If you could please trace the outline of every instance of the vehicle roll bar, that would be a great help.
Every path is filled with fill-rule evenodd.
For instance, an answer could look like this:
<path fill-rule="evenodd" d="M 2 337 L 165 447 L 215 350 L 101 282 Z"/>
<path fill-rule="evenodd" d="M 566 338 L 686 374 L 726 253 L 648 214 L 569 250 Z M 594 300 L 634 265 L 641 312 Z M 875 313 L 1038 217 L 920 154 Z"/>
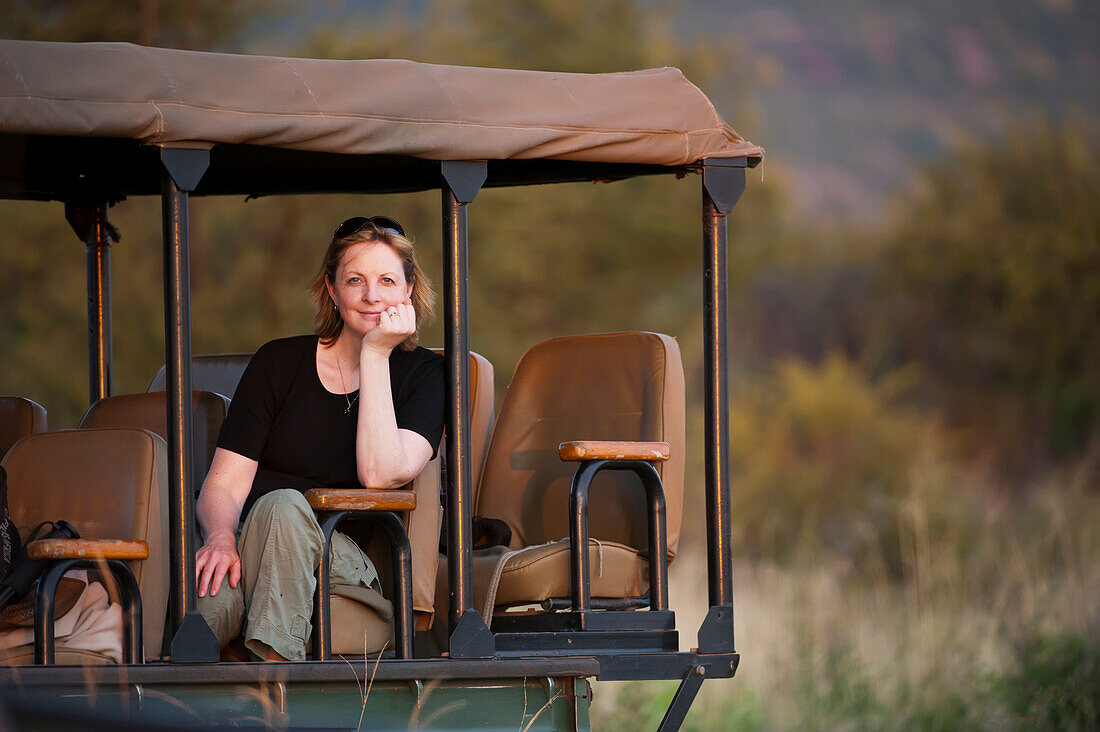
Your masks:
<path fill-rule="evenodd" d="M 173 662 L 205 662 L 218 660 L 220 651 L 217 641 L 205 620 L 196 610 L 194 484 L 193 463 L 190 294 L 189 263 L 189 193 L 197 187 L 209 164 L 210 150 L 161 148 L 163 230 L 166 364 L 166 387 L 168 406 L 169 527 L 170 543 L 170 606 L 171 656 Z"/>
<path fill-rule="evenodd" d="M 450 656 L 457 658 L 485 658 L 494 656 L 494 641 L 485 621 L 473 606 L 472 577 L 472 497 L 470 459 L 469 388 L 467 206 L 473 200 L 487 178 L 487 163 L 483 161 L 442 161 L 441 166 L 441 190 L 443 219 L 444 303 L 444 340 L 446 364 L 446 436 L 448 561 L 450 641 Z"/>
<path fill-rule="evenodd" d="M 704 262 L 705 468 L 709 611 L 699 631 L 699 649 L 701 653 L 734 652 L 732 563 L 728 440 L 729 428 L 727 263 L 727 229 L 726 214 L 734 207 L 745 188 L 745 159 L 706 159 L 703 169 L 702 211 Z"/>
<path fill-rule="evenodd" d="M 112 394 L 112 354 L 113 348 L 110 251 L 111 241 L 119 241 L 119 232 L 109 222 L 110 201 L 99 201 L 94 203 L 67 201 L 65 205 L 65 217 L 86 248 L 87 304 L 89 350 L 89 405 Z"/>

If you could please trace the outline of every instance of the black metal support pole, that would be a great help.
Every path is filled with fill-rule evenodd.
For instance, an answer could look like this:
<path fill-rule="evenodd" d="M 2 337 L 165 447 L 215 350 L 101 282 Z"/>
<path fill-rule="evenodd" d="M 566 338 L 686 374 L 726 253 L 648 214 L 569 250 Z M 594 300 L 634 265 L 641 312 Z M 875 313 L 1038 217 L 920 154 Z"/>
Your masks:
<path fill-rule="evenodd" d="M 570 489 L 570 567 L 572 610 L 576 612 L 592 610 L 590 573 L 588 517 L 589 493 L 592 481 L 597 473 L 603 470 L 621 470 L 633 472 L 638 476 L 646 493 L 647 505 L 650 595 L 650 610 L 659 611 L 668 610 L 667 553 L 665 499 L 660 475 L 651 463 L 637 460 L 595 460 L 582 462 L 575 473 Z"/>
<path fill-rule="evenodd" d="M 104 200 L 96 203 L 78 202 L 66 202 L 65 215 L 73 230 L 86 246 L 87 312 L 89 347 L 89 404 L 112 394 L 112 319 L 110 253 L 111 240 L 118 241 L 118 232 L 109 222 L 110 203 Z"/>
<path fill-rule="evenodd" d="M 96 206 L 97 215 L 86 242 L 86 255 L 89 337 L 90 383 L 90 403 L 111 395 L 112 387 L 112 312 L 110 266 L 110 240 L 107 223 L 109 207 L 105 202 Z"/>
<path fill-rule="evenodd" d="M 447 512 L 449 585 L 451 606 L 449 616 L 452 628 L 456 626 L 465 610 L 473 606 L 471 565 L 472 543 L 470 524 L 472 516 L 469 455 L 469 396 L 467 287 L 468 283 L 467 256 L 466 208 L 455 197 L 449 186 L 444 185 L 442 190 L 443 204 L 445 260 L 445 329 L 444 340 L 447 376 L 447 415 L 446 420 L 448 500 Z"/>
<path fill-rule="evenodd" d="M 726 214 L 733 208 L 745 187 L 744 161 L 708 161 L 704 168 L 702 216 L 704 248 L 704 278 L 705 419 L 706 423 L 705 466 L 706 509 L 708 549 L 708 587 L 711 610 L 700 631 L 700 652 L 733 651 L 733 631 L 732 608 L 733 598 L 729 469 L 729 422 L 727 272 L 727 239 Z"/>
<path fill-rule="evenodd" d="M 171 618 L 173 631 L 179 628 L 185 616 L 195 608 L 195 582 L 186 580 L 194 576 L 194 494 L 191 387 L 191 348 L 189 263 L 188 194 L 177 187 L 166 171 L 163 182 L 163 221 L 166 368 L 166 389 L 168 401 L 168 436 L 170 489 L 171 587 L 183 590 L 172 597 Z"/>
<path fill-rule="evenodd" d="M 455 657 L 485 657 L 493 655 L 493 641 L 485 622 L 473 607 L 472 582 L 472 497 L 470 460 L 468 304 L 467 295 L 468 277 L 466 205 L 472 201 L 486 177 L 486 164 L 482 162 L 448 162 L 441 163 L 444 257 L 444 287 L 446 380 L 447 502 L 449 613 L 451 633 L 450 656 Z"/>
<path fill-rule="evenodd" d="M 730 532 L 728 454 L 729 424 L 726 218 L 717 208 L 708 192 L 704 192 L 703 219 L 705 246 L 705 291 L 704 318 L 705 340 L 705 409 L 706 431 L 705 477 L 707 513 L 709 601 L 711 606 L 730 604 L 732 600 L 731 550 L 729 544 Z"/>
<path fill-rule="evenodd" d="M 53 665 L 55 653 L 54 622 L 54 606 L 57 588 L 66 571 L 75 568 L 94 570 L 106 569 L 113 576 L 123 614 L 123 662 L 127 664 L 143 663 L 143 621 L 141 597 L 136 579 L 126 563 L 118 559 L 100 560 L 85 558 L 62 559 L 51 563 L 40 579 L 35 596 L 34 621 L 34 638 L 35 664 Z"/>
<path fill-rule="evenodd" d="M 196 611 L 194 536 L 195 531 L 192 418 L 190 291 L 189 270 L 189 191 L 194 190 L 209 164 L 209 150 L 162 149 L 161 158 L 165 169 L 162 178 L 166 367 L 166 388 L 168 403 L 169 526 L 170 540 L 170 628 L 173 633 L 172 658 L 174 662 L 217 661 L 219 653 L 218 643 L 204 620 Z"/>
<path fill-rule="evenodd" d="M 679 730 L 706 676 L 706 667 L 702 665 L 694 665 L 689 667 L 677 690 L 667 711 L 658 728 L 658 732 L 675 732 Z"/>
<path fill-rule="evenodd" d="M 395 512 L 379 512 L 376 518 L 382 525 L 389 539 L 393 568 L 394 620 L 395 651 L 397 658 L 408 660 L 413 658 L 413 648 L 415 624 L 412 607 L 412 550 L 406 530 L 401 520 Z"/>
<path fill-rule="evenodd" d="M 373 521 L 382 525 L 390 544 L 392 563 L 394 606 L 394 637 L 396 658 L 407 660 L 413 658 L 414 626 L 412 603 L 412 550 L 404 525 L 396 513 L 381 511 L 338 511 L 318 513 L 323 539 L 323 548 L 318 571 L 318 580 L 314 600 L 312 641 L 314 660 L 325 661 L 332 660 L 332 645 L 331 640 L 332 620 L 330 586 L 331 555 L 331 538 L 338 524 L 346 518 Z"/>
<path fill-rule="evenodd" d="M 323 540 L 321 557 L 318 569 L 318 575 L 314 598 L 312 640 L 312 660 L 325 661 L 331 660 L 331 618 L 330 585 L 331 557 L 331 537 L 340 521 L 349 514 L 346 510 L 332 513 L 322 513 L 318 515 L 322 530 Z"/>

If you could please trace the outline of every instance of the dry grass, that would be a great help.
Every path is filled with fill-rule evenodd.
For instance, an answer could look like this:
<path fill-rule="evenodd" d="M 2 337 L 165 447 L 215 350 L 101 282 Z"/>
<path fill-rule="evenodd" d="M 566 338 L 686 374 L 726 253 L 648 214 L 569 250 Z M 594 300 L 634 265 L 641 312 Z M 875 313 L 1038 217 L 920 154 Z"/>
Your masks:
<path fill-rule="evenodd" d="M 1038 728 L 1087 726 L 1100 712 L 1100 679 L 1097 675 L 1100 632 L 1100 502 L 1093 467 L 1057 475 L 1023 500 L 973 499 L 992 493 L 971 485 L 966 492 L 945 482 L 949 473 L 928 468 L 910 472 L 911 493 L 898 505 L 900 574 L 886 570 L 886 561 L 865 561 L 809 549 L 782 563 L 766 558 L 735 562 L 736 625 L 742 662 L 736 679 L 706 682 L 684 729 L 875 729 Z M 595 730 L 655 728 L 676 684 L 661 682 L 648 684 L 598 684 L 593 712 Z M 673 564 L 671 593 L 684 648 L 695 645 L 694 633 L 705 612 L 706 562 L 695 552 Z M 1046 681 L 1025 649 L 1062 637 L 1081 638 L 1085 651 Z M 1067 701 L 1059 679 L 1084 678 L 1084 690 Z M 1054 704 L 1069 704 L 1078 717 L 1052 717 L 1043 710 Z"/>

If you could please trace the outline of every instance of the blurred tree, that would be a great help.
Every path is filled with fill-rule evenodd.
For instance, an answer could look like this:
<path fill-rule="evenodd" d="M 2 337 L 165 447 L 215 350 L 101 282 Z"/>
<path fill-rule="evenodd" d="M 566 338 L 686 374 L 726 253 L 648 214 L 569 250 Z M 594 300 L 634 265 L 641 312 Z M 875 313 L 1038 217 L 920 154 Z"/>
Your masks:
<path fill-rule="evenodd" d="M 870 562 L 896 569 L 901 502 L 914 490 L 911 474 L 920 460 L 937 449 L 934 422 L 903 402 L 917 382 L 917 371 L 908 368 L 874 379 L 846 356 L 833 352 L 818 367 L 795 357 L 775 362 L 773 374 L 741 381 L 731 424 L 731 459 L 737 475 L 733 509 L 738 518 L 734 533 L 739 546 L 751 553 L 786 559 L 823 548 L 858 565 Z"/>
<path fill-rule="evenodd" d="M 658 58 L 671 56 L 677 52 L 671 36 L 663 26 L 668 17 L 667 11 L 636 0 L 603 0 L 580 3 L 569 0 L 517 0 L 503 4 L 492 0 L 466 0 L 461 3 L 460 39 L 472 31 L 477 41 L 469 44 L 471 62 L 476 65 L 505 65 L 542 70 L 588 72 L 623 71 L 646 67 Z"/>
<path fill-rule="evenodd" d="M 123 41 L 164 47 L 197 50 L 236 50 L 243 33 L 259 20 L 273 12 L 272 0 L 238 0 L 234 2 L 210 0 L 6 0 L 0 6 L 0 36 L 25 40 L 86 42 L 95 41 Z"/>
<path fill-rule="evenodd" d="M 472 346 L 496 363 L 501 393 L 515 361 L 530 344 L 553 335 L 601 330 L 644 329 L 668 332 L 687 342 L 683 350 L 688 373 L 701 368 L 699 348 L 701 300 L 699 185 L 685 182 L 641 179 L 609 185 L 573 184 L 544 188 L 489 189 L 481 192 L 470 212 L 471 308 Z M 372 13 L 370 18 L 349 16 L 341 26 L 318 29 L 297 51 L 306 55 L 346 58 L 401 57 L 426 62 L 559 71 L 612 72 L 667 65 L 679 66 L 692 81 L 704 85 L 721 70 L 736 64 L 737 44 L 689 44 L 678 41 L 673 31 L 674 12 L 646 0 L 595 0 L 582 4 L 567 0 L 520 0 L 511 4 L 480 0 L 440 0 L 429 6 L 417 23 L 397 13 Z M 783 202 L 779 184 L 753 182 L 730 227 L 731 272 L 736 290 L 770 245 Z M 420 229 L 420 240 L 431 252 L 438 231 L 437 214 L 430 206 L 422 211 L 427 230 Z M 736 97 L 743 91 L 737 86 L 716 93 Z M 377 205 L 401 206 L 391 198 Z"/>
<path fill-rule="evenodd" d="M 925 365 L 933 382 L 940 385 L 943 397 L 976 431 L 1003 435 L 1018 454 L 1034 456 L 1046 445 L 1057 455 L 1078 454 L 1097 433 L 1100 420 L 1100 342 L 1096 330 L 1100 315 L 1100 149 L 1095 138 L 1079 130 L 1043 124 L 1013 133 L 1003 145 L 961 149 L 952 159 L 931 169 L 911 202 L 905 205 L 881 262 L 882 325 L 899 361 L 915 360 Z"/>

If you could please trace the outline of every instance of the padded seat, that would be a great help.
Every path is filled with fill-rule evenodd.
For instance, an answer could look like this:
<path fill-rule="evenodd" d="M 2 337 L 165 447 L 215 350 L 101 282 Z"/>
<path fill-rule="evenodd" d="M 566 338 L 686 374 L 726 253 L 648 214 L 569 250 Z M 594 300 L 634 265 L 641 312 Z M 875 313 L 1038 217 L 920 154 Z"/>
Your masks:
<path fill-rule="evenodd" d="M 377 654 L 385 647 L 394 648 L 394 625 L 392 620 L 385 620 L 370 607 L 353 599 L 331 593 L 330 606 L 333 620 L 331 632 L 332 652 L 337 655 L 352 656 Z"/>
<path fill-rule="evenodd" d="M 411 571 L 413 608 L 417 627 L 425 629 L 433 623 L 435 612 L 435 594 L 438 569 L 438 544 L 443 512 L 439 501 L 441 460 L 438 456 L 427 464 L 411 485 L 417 499 L 417 508 L 401 516 L 412 551 Z M 393 649 L 393 621 L 381 618 L 373 609 L 355 600 L 331 593 L 331 631 L 332 653 L 339 655 L 358 655 L 378 653 L 388 641 Z M 392 599 L 392 562 L 383 531 L 377 530 L 367 552 L 378 570 L 386 598 Z"/>
<path fill-rule="evenodd" d="M 42 406 L 27 398 L 16 396 L 0 396 L 0 459 L 4 456 L 14 443 L 24 436 L 47 431 L 48 427 L 46 410 Z"/>
<path fill-rule="evenodd" d="M 192 390 L 211 391 L 232 398 L 242 375 L 252 357 L 253 353 L 232 353 L 228 354 L 205 354 L 192 356 Z M 150 383 L 146 390 L 147 392 L 166 391 L 166 366 L 162 366 Z"/>
<path fill-rule="evenodd" d="M 105 655 L 96 652 L 83 649 L 66 648 L 59 642 L 55 652 L 54 665 L 94 666 L 99 665 L 110 665 L 114 662 Z M 11 666 L 28 665 L 35 665 L 35 654 L 33 646 L 22 646 L 4 651 L 0 657 L 0 663 Z"/>
<path fill-rule="evenodd" d="M 470 435 L 470 459 L 471 473 L 470 480 L 474 491 L 472 499 L 476 505 L 477 493 L 482 467 L 493 425 L 495 400 L 495 380 L 494 367 L 486 358 L 475 352 L 469 351 Z M 446 437 L 440 447 L 440 454 L 446 455 Z M 445 350 L 441 348 L 432 348 L 433 352 L 443 355 Z"/>
<path fill-rule="evenodd" d="M 684 379 L 678 346 L 669 335 L 633 332 L 557 338 L 535 345 L 521 358 L 502 404 L 485 461 L 475 515 L 501 519 L 512 529 L 511 550 L 522 550 L 509 556 L 482 551 L 474 553 L 474 588 L 478 609 L 541 601 L 553 597 L 569 597 L 569 493 L 576 465 L 559 460 L 558 445 L 572 440 L 602 440 L 670 443 L 671 459 L 655 466 L 662 478 L 666 507 L 668 562 L 675 556 L 681 520 L 685 447 Z M 646 591 L 648 531 L 645 492 L 634 473 L 603 471 L 594 478 L 589 507 L 591 594 L 596 597 L 636 597 Z M 500 583 L 492 587 L 492 578 L 498 574 Z"/>
<path fill-rule="evenodd" d="M 509 552 L 503 563 L 493 551 L 477 552 L 474 557 L 475 582 L 489 588 L 495 580 L 497 587 L 494 604 L 498 607 L 535 603 L 552 598 L 569 598 L 571 590 L 569 582 L 570 558 L 568 541 L 557 541 Z M 615 542 L 598 542 L 590 540 L 591 592 L 592 597 L 609 598 L 638 598 L 648 591 L 646 564 L 637 551 L 631 547 Z M 488 618 L 494 608 L 477 608 Z M 499 578 L 492 575 L 499 572 Z"/>
<path fill-rule="evenodd" d="M 98 428 L 123 428 L 148 429 L 167 441 L 168 411 L 166 393 L 161 391 L 136 394 L 119 395 L 100 399 L 91 406 L 80 421 L 79 427 L 83 429 Z M 196 494 L 201 487 L 212 461 L 220 430 L 229 406 L 229 399 L 221 394 L 210 391 L 194 391 L 192 431 L 193 439 L 193 472 Z"/>
<path fill-rule="evenodd" d="M 131 563 L 143 602 L 143 635 L 145 658 L 159 657 L 167 612 L 169 565 L 167 495 L 167 448 L 164 439 L 149 431 L 133 429 L 96 429 L 49 432 L 24 437 L 12 447 L 2 462 L 8 474 L 8 500 L 10 515 L 24 537 L 40 522 L 66 520 L 78 530 L 82 539 L 110 539 L 143 540 L 149 544 L 149 559 Z M 64 646 L 58 643 L 57 662 L 65 663 Z"/>

